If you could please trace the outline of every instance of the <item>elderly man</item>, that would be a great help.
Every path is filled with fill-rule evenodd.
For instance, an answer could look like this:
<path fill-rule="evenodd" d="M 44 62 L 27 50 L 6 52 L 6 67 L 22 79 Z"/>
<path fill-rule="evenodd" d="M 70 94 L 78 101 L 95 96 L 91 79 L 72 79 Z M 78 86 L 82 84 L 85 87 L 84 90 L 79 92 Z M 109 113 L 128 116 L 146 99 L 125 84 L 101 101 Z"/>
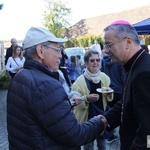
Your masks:
<path fill-rule="evenodd" d="M 126 72 L 126 76 L 124 89 L 122 99 L 122 101 L 117 103 L 112 109 L 105 114 L 105 116 L 111 128 L 114 128 L 120 125 L 120 130 L 121 150 L 145 150 L 150 147 L 147 139 L 150 134 L 150 96 L 149 92 L 150 82 L 150 56 L 145 50 L 141 48 L 139 39 L 136 31 L 129 22 L 123 20 L 119 20 L 112 23 L 104 29 L 104 41 L 105 43 L 104 50 L 111 58 L 112 62 L 117 63 L 123 63 Z"/>
<path fill-rule="evenodd" d="M 11 41 L 11 45 L 6 51 L 5 64 L 6 65 L 8 58 L 12 56 L 13 50 L 14 48 L 17 44 L 17 40 L 14 38 L 12 38 Z"/>
<path fill-rule="evenodd" d="M 87 122 L 81 124 L 77 122 L 68 99 L 68 95 L 66 93 L 59 80 L 58 81 L 59 76 L 58 72 L 53 71 L 58 70 L 61 57 L 61 51 L 59 47 L 62 43 L 66 42 L 67 40 L 55 37 L 51 32 L 44 28 L 38 27 L 31 27 L 26 34 L 23 44 L 24 51 L 24 55 L 26 59 L 23 69 L 19 71 L 13 79 L 10 86 L 8 90 L 7 101 L 7 123 L 9 146 L 10 150 L 12 149 L 25 150 L 33 149 L 48 150 L 60 150 L 67 149 L 69 150 L 73 148 L 84 144 L 92 141 L 101 134 L 107 125 L 105 118 L 100 115 L 93 118 Z"/>

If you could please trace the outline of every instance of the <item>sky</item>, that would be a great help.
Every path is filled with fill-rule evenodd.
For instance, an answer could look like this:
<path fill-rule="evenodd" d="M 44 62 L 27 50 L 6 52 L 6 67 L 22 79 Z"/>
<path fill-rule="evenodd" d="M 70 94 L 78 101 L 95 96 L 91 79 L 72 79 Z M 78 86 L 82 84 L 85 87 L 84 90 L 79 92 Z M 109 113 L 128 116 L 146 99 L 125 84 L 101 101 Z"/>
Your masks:
<path fill-rule="evenodd" d="M 0 40 L 10 40 L 11 38 L 15 38 L 18 40 L 23 40 L 28 29 L 32 26 L 43 26 L 42 21 L 43 18 L 42 15 L 45 9 L 44 0 L 0 0 L 0 3 L 4 3 L 4 6 L 2 10 L 0 10 Z M 82 0 L 64 0 L 67 2 L 66 7 L 71 8 L 71 13 L 69 17 L 70 26 L 76 23 L 82 19 L 98 16 L 111 13 L 123 11 L 146 5 L 150 5 L 150 0 L 133 0 L 135 1 L 129 0 L 94 0 L 90 1 Z"/>

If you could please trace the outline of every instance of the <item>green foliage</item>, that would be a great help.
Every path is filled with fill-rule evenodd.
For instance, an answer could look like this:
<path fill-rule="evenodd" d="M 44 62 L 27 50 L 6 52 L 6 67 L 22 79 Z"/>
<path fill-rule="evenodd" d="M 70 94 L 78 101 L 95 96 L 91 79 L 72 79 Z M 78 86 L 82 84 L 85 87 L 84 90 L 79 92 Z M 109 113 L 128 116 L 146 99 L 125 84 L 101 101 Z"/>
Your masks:
<path fill-rule="evenodd" d="M 5 69 L 4 71 L 3 69 L 0 73 L 0 88 L 3 89 L 7 89 L 9 85 L 9 83 L 11 79 L 11 77 L 7 74 L 6 73 Z"/>
<path fill-rule="evenodd" d="M 150 45 L 150 35 L 149 35 L 145 36 L 144 40 L 145 38 L 145 43 L 146 45 Z"/>
<path fill-rule="evenodd" d="M 45 0 L 46 8 L 47 9 L 44 14 L 43 17 L 44 15 L 43 25 L 49 29 L 55 36 L 59 37 L 63 37 L 63 36 L 66 31 L 67 26 L 69 26 L 70 25 L 68 20 L 67 19 L 68 15 L 71 13 L 71 9 L 66 7 L 66 3 L 64 1 L 60 0 Z"/>
<path fill-rule="evenodd" d="M 150 35 L 139 35 L 139 38 L 143 39 L 143 40 L 146 45 L 150 45 Z"/>
<path fill-rule="evenodd" d="M 77 38 L 68 39 L 70 40 L 66 43 L 65 42 L 65 47 L 72 47 L 76 46 L 83 47 L 90 47 L 93 43 L 94 45 L 94 40 L 97 39 L 99 44 L 101 42 L 103 45 L 102 35 L 94 36 L 96 35 L 87 35 L 85 36 L 81 36 Z"/>

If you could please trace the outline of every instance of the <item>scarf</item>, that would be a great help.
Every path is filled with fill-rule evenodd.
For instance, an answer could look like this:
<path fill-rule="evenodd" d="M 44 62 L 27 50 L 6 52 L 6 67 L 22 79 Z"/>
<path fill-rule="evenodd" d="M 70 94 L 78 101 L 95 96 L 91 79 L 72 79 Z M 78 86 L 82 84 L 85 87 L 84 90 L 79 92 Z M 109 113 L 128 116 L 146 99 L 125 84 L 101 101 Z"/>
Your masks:
<path fill-rule="evenodd" d="M 97 70 L 99 71 L 95 74 L 92 74 L 86 67 L 84 74 L 84 75 L 88 80 L 93 82 L 94 83 L 99 83 L 100 81 L 100 70 Z"/>

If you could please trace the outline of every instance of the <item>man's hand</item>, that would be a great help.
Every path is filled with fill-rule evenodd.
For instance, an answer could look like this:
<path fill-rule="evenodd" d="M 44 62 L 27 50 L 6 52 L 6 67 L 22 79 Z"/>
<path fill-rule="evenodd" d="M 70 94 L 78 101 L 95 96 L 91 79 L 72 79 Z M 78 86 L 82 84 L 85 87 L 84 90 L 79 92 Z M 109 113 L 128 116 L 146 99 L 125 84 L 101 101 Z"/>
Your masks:
<path fill-rule="evenodd" d="M 104 129 L 101 135 L 103 134 L 106 129 L 108 125 L 108 121 L 106 119 L 103 115 L 98 115 L 97 117 L 101 119 L 104 124 Z"/>
<path fill-rule="evenodd" d="M 79 105 L 83 100 L 82 99 L 79 95 L 73 95 L 70 100 L 70 101 L 73 107 L 74 106 Z"/>

